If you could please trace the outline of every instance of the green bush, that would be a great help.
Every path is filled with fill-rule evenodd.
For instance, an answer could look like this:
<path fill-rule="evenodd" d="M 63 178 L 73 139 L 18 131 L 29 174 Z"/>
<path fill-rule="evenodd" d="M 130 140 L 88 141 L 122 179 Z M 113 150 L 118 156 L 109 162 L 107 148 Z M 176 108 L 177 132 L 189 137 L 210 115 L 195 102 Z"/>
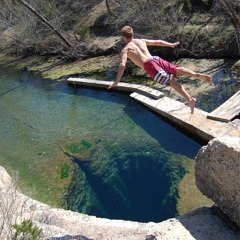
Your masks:
<path fill-rule="evenodd" d="M 42 229 L 39 228 L 35 226 L 33 226 L 33 224 L 32 220 L 28 219 L 29 220 L 24 220 L 20 225 L 16 224 L 13 225 L 13 227 L 16 231 L 15 236 L 14 234 L 13 240 L 27 240 L 25 239 L 33 240 L 37 240 L 42 238 Z"/>
<path fill-rule="evenodd" d="M 75 31 L 76 34 L 81 36 L 82 37 L 91 36 L 91 32 L 90 28 L 87 24 L 83 24 L 80 28 Z"/>

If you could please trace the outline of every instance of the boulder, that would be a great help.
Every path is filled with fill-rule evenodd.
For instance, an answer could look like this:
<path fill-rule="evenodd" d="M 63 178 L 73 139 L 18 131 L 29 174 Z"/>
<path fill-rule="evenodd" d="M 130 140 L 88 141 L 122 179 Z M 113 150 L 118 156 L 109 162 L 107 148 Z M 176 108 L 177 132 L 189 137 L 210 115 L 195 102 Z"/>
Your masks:
<path fill-rule="evenodd" d="M 202 193 L 215 202 L 215 204 L 235 222 L 240 227 L 240 138 L 224 137 L 216 138 L 210 141 L 207 146 L 202 147 L 197 155 L 195 159 L 196 161 L 195 166 L 196 184 Z"/>

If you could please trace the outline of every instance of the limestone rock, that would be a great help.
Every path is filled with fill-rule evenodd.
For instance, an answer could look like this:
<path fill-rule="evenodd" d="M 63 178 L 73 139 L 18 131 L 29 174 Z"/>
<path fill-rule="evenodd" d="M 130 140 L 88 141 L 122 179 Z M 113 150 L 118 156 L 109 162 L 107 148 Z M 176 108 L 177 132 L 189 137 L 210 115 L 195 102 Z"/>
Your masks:
<path fill-rule="evenodd" d="M 20 224 L 23 219 L 31 219 L 34 225 L 43 230 L 43 240 L 68 240 L 72 239 L 87 240 L 148 240 L 175 240 L 179 239 L 190 240 L 198 239 L 219 240 L 235 240 L 240 238 L 239 234 L 236 230 L 232 229 L 214 212 L 212 208 L 200 208 L 187 214 L 158 223 L 148 222 L 150 223 L 143 223 L 119 220 L 115 220 L 105 219 L 65 210 L 53 208 L 47 205 L 34 200 L 20 193 L 16 190 L 16 186 L 4 168 L 0 166 L 0 239 L 12 239 L 13 233 L 12 224 Z"/>
<path fill-rule="evenodd" d="M 196 177 L 196 184 L 202 193 L 215 202 L 220 209 L 224 212 L 240 227 L 240 138 L 223 137 L 221 138 L 217 138 L 210 141 L 207 146 L 202 147 L 195 159 L 196 159 L 195 171 Z"/>

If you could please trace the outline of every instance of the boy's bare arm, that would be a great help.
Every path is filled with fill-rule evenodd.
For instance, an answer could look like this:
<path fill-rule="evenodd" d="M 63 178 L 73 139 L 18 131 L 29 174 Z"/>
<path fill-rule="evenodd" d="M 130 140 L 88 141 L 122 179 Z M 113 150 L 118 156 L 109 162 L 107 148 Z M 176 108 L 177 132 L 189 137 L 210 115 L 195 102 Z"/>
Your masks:
<path fill-rule="evenodd" d="M 180 42 L 176 42 L 172 43 L 162 40 L 156 40 L 142 39 L 148 46 L 156 46 L 169 47 L 174 48 L 180 44 Z"/>
<path fill-rule="evenodd" d="M 118 72 L 117 77 L 115 82 L 108 87 L 108 89 L 110 89 L 116 86 L 117 86 L 121 79 L 123 74 L 126 67 L 127 57 L 128 59 L 127 52 L 128 54 L 128 49 L 129 48 L 125 47 L 122 52 L 122 60 L 118 68 Z"/>

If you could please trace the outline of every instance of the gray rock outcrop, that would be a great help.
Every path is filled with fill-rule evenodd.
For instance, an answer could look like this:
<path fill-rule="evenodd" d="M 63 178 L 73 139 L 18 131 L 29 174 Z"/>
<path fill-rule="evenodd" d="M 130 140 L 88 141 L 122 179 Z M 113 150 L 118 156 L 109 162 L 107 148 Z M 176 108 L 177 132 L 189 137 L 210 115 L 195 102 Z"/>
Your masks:
<path fill-rule="evenodd" d="M 0 166 L 0 239 L 12 239 L 14 232 L 11 226 L 16 223 L 19 224 L 25 219 L 31 219 L 34 225 L 43 230 L 43 239 L 56 240 L 64 240 L 71 239 L 88 240 L 92 239 L 97 240 L 161 240 L 173 240 L 177 239 L 192 240 L 196 239 L 217 240 L 235 240 L 240 238 L 239 233 L 235 229 L 230 229 L 227 223 L 222 220 L 217 213 L 214 208 L 200 208 L 187 214 L 158 223 L 148 222 L 150 223 L 143 223 L 119 220 L 114 220 L 99 218 L 61 209 L 53 208 L 47 205 L 34 200 L 18 192 L 17 187 L 3 167 Z"/>
<path fill-rule="evenodd" d="M 195 171 L 196 177 L 196 184 L 202 193 L 215 202 L 218 207 L 224 212 L 240 227 L 240 138 L 223 137 L 211 140 L 208 145 L 202 148 L 201 149 L 196 157 Z"/>

